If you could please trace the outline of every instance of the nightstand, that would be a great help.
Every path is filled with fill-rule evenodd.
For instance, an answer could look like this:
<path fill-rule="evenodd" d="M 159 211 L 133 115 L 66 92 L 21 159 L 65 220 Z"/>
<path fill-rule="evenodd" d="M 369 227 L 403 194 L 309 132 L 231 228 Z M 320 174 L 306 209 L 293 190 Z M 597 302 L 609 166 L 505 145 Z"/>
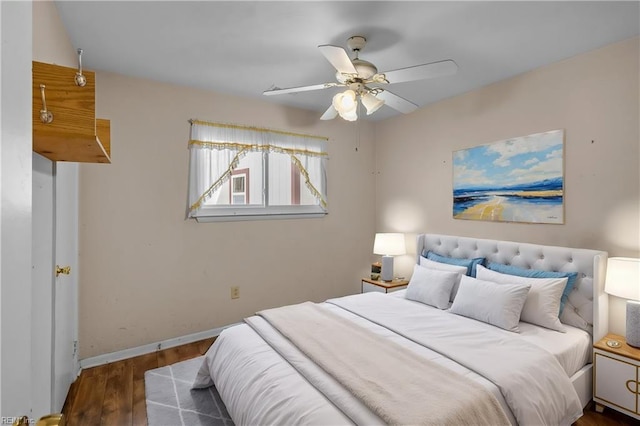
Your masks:
<path fill-rule="evenodd" d="M 640 397 L 639 393 L 640 357 L 640 349 L 627 345 L 624 336 L 609 334 L 594 344 L 594 394 L 593 398 L 596 403 L 596 411 L 602 412 L 604 405 L 636 419 L 640 419 Z M 621 345 L 615 348 L 606 344 L 610 341 L 617 342 Z"/>
<path fill-rule="evenodd" d="M 389 282 L 378 280 L 373 280 L 369 278 L 362 278 L 361 285 L 361 293 L 372 292 L 379 292 L 388 293 L 399 290 L 405 289 L 408 285 L 409 281 L 402 279 L 395 279 Z"/>

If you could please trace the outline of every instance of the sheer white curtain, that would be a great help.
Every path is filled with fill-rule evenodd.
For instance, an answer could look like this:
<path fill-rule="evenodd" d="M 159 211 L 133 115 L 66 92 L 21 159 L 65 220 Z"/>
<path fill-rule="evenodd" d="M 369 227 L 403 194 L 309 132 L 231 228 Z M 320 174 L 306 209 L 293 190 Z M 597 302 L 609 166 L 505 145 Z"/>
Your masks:
<path fill-rule="evenodd" d="M 188 217 L 198 216 L 205 203 L 223 185 L 228 185 L 234 170 L 245 155 L 251 152 L 261 152 L 287 154 L 300 171 L 301 179 L 320 207 L 325 210 L 327 206 L 326 193 L 326 182 L 327 138 L 249 127 L 191 120 L 191 132 L 189 144 L 190 154 L 190 163 L 188 197 Z"/>

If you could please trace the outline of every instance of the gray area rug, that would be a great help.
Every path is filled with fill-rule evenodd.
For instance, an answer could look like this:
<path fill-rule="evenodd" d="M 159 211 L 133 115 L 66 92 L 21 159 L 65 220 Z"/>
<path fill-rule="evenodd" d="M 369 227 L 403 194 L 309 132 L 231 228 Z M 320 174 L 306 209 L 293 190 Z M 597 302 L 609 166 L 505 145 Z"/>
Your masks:
<path fill-rule="evenodd" d="M 146 404 L 148 426 L 198 426 L 202 425 L 229 426 L 234 425 L 215 387 L 191 390 L 191 386 L 202 363 L 203 356 L 145 372 L 145 382 Z"/>

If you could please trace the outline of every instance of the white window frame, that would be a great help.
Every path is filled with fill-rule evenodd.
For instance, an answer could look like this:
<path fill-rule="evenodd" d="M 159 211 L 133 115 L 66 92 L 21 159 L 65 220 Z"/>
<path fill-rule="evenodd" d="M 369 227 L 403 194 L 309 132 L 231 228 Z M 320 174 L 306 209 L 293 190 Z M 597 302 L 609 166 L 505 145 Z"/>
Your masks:
<path fill-rule="evenodd" d="M 264 205 L 210 205 L 203 203 L 195 209 L 188 210 L 188 217 L 194 218 L 199 222 L 238 221 L 245 220 L 282 219 L 301 218 L 321 218 L 328 214 L 326 203 L 326 138 L 271 130 L 196 121 L 192 120 L 192 134 L 190 142 L 190 149 L 196 149 L 192 145 L 219 144 L 218 140 L 202 140 L 194 138 L 194 123 L 213 126 L 219 126 L 225 129 L 232 128 L 240 129 L 240 137 L 253 137 L 266 139 L 266 143 L 262 141 L 258 141 L 264 154 L 263 159 L 263 199 Z M 292 161 L 299 165 L 306 159 L 305 154 L 310 153 L 320 171 L 321 178 L 314 182 L 314 189 L 323 196 L 316 205 L 299 205 L 273 206 L 268 205 L 269 196 L 268 191 L 268 174 L 269 165 L 268 156 L 271 149 L 275 152 L 284 151 L 292 156 Z M 193 171 L 194 163 L 194 156 L 198 153 L 192 151 L 190 169 L 190 191 L 192 191 L 192 181 L 197 173 Z M 226 139 L 233 143 L 247 143 L 246 140 Z M 227 178 L 227 185 L 232 179 L 231 172 Z M 306 184 L 306 180 L 302 179 L 301 186 Z M 243 129 L 249 133 L 242 133 Z M 201 133 L 197 135 L 202 137 Z"/>

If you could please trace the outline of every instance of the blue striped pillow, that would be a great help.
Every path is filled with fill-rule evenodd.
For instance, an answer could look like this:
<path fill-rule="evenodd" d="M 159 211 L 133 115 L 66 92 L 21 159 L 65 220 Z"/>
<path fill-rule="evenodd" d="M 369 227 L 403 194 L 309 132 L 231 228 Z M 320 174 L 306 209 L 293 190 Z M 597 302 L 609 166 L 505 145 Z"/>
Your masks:
<path fill-rule="evenodd" d="M 520 268 L 515 266 L 489 262 L 487 268 L 501 273 L 523 277 L 536 278 L 568 278 L 565 288 L 561 297 L 560 310 L 559 315 L 561 314 L 568 299 L 568 297 L 574 286 L 577 279 L 577 272 L 558 272 Z"/>

